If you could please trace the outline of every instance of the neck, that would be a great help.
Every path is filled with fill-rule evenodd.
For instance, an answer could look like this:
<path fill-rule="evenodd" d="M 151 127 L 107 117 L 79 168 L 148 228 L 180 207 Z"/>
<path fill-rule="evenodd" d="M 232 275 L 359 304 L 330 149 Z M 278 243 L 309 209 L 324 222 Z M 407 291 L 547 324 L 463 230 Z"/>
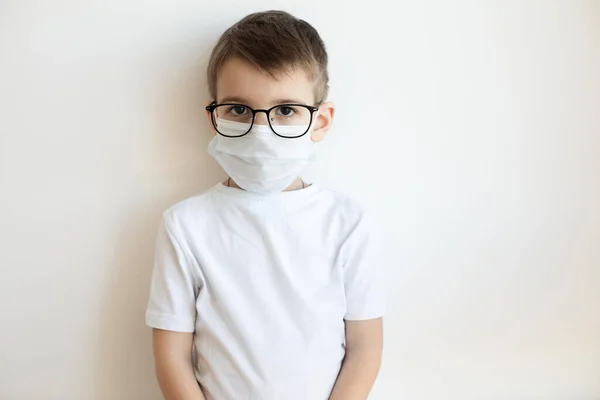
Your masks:
<path fill-rule="evenodd" d="M 306 187 L 307 186 L 304 182 L 299 176 L 289 187 L 284 190 L 285 191 L 291 191 L 300 190 Z M 237 188 L 243 190 L 233 179 L 229 178 L 223 183 L 226 186 Z"/>

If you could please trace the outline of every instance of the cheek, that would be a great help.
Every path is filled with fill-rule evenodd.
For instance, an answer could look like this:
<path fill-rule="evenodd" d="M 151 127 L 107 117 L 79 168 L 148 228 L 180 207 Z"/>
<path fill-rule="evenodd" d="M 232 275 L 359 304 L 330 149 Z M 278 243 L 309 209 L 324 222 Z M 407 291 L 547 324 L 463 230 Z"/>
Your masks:
<path fill-rule="evenodd" d="M 212 135 L 213 136 L 215 136 L 217 133 L 214 127 L 211 117 L 211 113 L 209 112 L 207 112 L 207 123 L 209 128 Z"/>

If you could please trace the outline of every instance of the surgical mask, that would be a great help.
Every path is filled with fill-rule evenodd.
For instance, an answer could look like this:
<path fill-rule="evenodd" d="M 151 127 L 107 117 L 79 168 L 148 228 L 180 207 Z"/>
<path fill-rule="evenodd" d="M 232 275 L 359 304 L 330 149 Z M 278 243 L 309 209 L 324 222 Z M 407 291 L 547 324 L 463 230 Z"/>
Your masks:
<path fill-rule="evenodd" d="M 280 192 L 286 189 L 296 180 L 300 173 L 314 158 L 314 144 L 311 139 L 310 129 L 305 135 L 298 138 L 283 138 L 276 135 L 269 126 L 255 124 L 249 133 L 241 137 L 225 137 L 217 133 L 209 144 L 208 151 L 212 155 L 234 182 L 247 191 L 259 193 L 269 193 Z M 217 125 L 220 132 L 233 136 L 239 135 L 247 130 L 247 124 L 229 121 L 217 118 Z M 284 132 L 290 136 L 301 134 L 306 130 L 306 126 L 277 126 L 278 133 Z"/>

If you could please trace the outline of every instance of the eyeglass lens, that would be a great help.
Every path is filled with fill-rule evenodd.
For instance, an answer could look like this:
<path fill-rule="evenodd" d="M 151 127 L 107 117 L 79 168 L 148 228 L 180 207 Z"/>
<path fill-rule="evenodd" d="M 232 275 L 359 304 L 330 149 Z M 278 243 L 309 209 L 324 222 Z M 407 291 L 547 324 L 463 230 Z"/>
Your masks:
<path fill-rule="evenodd" d="M 311 121 L 311 111 L 307 108 L 302 106 L 288 105 L 282 105 L 271 109 L 268 116 L 271 128 L 277 134 L 284 137 L 298 137 L 305 133 L 309 128 Z M 242 136 L 249 132 L 252 126 L 253 118 L 253 112 L 249 107 L 242 105 L 218 105 L 213 112 L 213 116 L 216 126 L 217 131 L 223 135 L 231 137 Z"/>

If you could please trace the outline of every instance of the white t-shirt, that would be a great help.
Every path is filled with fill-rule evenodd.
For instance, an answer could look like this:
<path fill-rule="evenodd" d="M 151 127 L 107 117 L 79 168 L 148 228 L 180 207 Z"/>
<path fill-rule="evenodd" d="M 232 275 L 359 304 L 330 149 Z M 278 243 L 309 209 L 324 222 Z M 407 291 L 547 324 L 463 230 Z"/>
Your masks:
<path fill-rule="evenodd" d="M 265 195 L 253 193 L 219 184 L 207 192 L 179 203 L 166 211 L 158 234 L 156 256 L 146 320 L 148 326 L 170 331 L 193 332 L 196 357 L 195 373 L 207 400 L 327 400 L 339 373 L 344 353 L 345 331 L 344 320 L 361 320 L 382 317 L 383 297 L 377 282 L 374 263 L 369 262 L 369 230 L 362 210 L 345 196 L 313 185 L 301 190 Z"/>

